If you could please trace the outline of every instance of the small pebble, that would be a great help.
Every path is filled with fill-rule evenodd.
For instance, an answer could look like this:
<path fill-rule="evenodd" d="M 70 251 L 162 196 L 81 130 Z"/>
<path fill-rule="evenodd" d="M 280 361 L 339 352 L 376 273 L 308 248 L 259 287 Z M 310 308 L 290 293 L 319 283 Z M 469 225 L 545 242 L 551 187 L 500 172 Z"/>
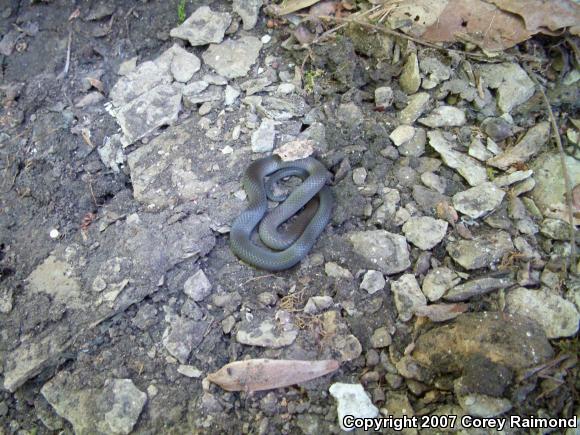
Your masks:
<path fill-rule="evenodd" d="M 56 229 L 52 229 L 49 234 L 50 238 L 55 239 L 59 238 L 60 236 L 60 232 Z"/>
<path fill-rule="evenodd" d="M 264 44 L 266 44 L 270 42 L 271 40 L 271 36 L 269 35 L 265 35 L 261 38 L 261 42 Z"/>

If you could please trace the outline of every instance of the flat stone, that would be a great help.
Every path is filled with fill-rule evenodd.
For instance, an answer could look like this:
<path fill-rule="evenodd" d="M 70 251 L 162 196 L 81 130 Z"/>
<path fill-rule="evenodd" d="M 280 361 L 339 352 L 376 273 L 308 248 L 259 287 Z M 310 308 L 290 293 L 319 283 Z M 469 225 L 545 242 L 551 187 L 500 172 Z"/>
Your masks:
<path fill-rule="evenodd" d="M 190 365 L 183 365 L 183 364 L 178 366 L 177 371 L 179 373 L 187 377 L 192 378 L 200 378 L 203 374 L 203 372 L 195 367 Z"/>
<path fill-rule="evenodd" d="M 262 121 L 258 129 L 252 133 L 251 138 L 251 144 L 253 152 L 261 153 L 271 151 L 274 147 L 274 142 L 276 134 L 275 125 L 276 127 L 276 122 L 270 119 L 266 118 L 262 120 Z"/>
<path fill-rule="evenodd" d="M 448 223 L 445 221 L 439 219 L 435 219 L 427 216 L 421 217 L 412 217 L 404 224 L 402 229 L 405 236 L 409 242 L 421 249 L 426 250 L 430 249 L 437 245 L 444 237 L 447 231 Z"/>
<path fill-rule="evenodd" d="M 367 173 L 366 169 L 363 167 L 358 167 L 360 168 L 355 168 L 352 175 L 354 184 L 358 186 L 360 186 L 364 185 L 365 181 L 366 181 Z"/>
<path fill-rule="evenodd" d="M 566 222 L 562 220 L 556 219 L 545 219 L 542 223 L 540 231 L 543 235 L 553 240 L 569 240 L 570 236 L 570 225 Z"/>
<path fill-rule="evenodd" d="M 550 135 L 550 124 L 547 122 L 542 122 L 530 129 L 520 141 L 514 146 L 506 150 L 500 154 L 490 159 L 485 162 L 489 165 L 500 169 L 505 170 L 515 163 L 524 163 L 537 154 L 544 146 L 548 142 Z"/>
<path fill-rule="evenodd" d="M 230 106 L 235 103 L 235 102 L 238 98 L 241 92 L 237 89 L 229 85 L 227 85 L 224 92 L 224 103 L 226 106 Z"/>
<path fill-rule="evenodd" d="M 404 156 L 415 157 L 419 157 L 423 155 L 425 151 L 425 146 L 427 137 L 425 129 L 421 128 L 416 128 L 414 136 L 408 141 L 399 146 L 397 150 L 400 155 Z"/>
<path fill-rule="evenodd" d="M 275 349 L 287 346 L 293 343 L 298 335 L 298 331 L 293 328 L 281 330 L 272 320 L 266 320 L 257 325 L 245 323 L 242 324 L 236 335 L 236 342 L 247 345 L 263 347 Z"/>
<path fill-rule="evenodd" d="M 80 434 L 102 433 L 123 434 L 129 434 L 136 423 L 147 400 L 147 394 L 136 388 L 131 379 L 108 379 L 102 389 L 75 389 L 75 383 L 69 380 L 71 375 L 66 372 L 60 372 L 42 387 L 41 393 L 59 415 L 69 421 L 72 425 L 75 433 Z"/>
<path fill-rule="evenodd" d="M 327 262 L 325 265 L 325 271 L 326 275 L 333 278 L 346 279 L 352 279 L 354 278 L 351 272 L 347 269 L 340 266 L 334 262 Z"/>
<path fill-rule="evenodd" d="M 476 417 L 490 418 L 498 416 L 507 412 L 513 407 L 512 403 L 507 399 L 488 396 L 480 394 L 470 394 L 462 396 L 457 396 L 458 403 L 465 412 L 467 414 Z"/>
<path fill-rule="evenodd" d="M 513 251 L 514 247 L 510 235 L 504 231 L 497 231 L 497 232 L 477 237 L 472 240 L 462 240 L 451 242 L 447 245 L 447 251 L 452 258 L 459 264 L 466 269 L 471 270 L 487 267 L 491 267 L 502 259 L 503 256 Z"/>
<path fill-rule="evenodd" d="M 437 301 L 444 295 L 446 291 L 460 283 L 460 279 L 455 272 L 445 267 L 441 267 L 430 270 L 423 281 L 422 290 L 426 297 L 431 301 Z"/>
<path fill-rule="evenodd" d="M 184 284 L 184 292 L 192 299 L 197 302 L 201 301 L 210 294 L 211 294 L 212 286 L 210 282 L 204 272 L 200 268 L 195 274 L 188 278 Z"/>
<path fill-rule="evenodd" d="M 405 62 L 399 79 L 399 83 L 403 91 L 408 94 L 413 94 L 417 92 L 420 86 L 421 82 L 420 72 L 419 67 L 418 60 L 416 52 L 410 53 Z"/>
<path fill-rule="evenodd" d="M 535 91 L 535 86 L 532 80 L 528 76 L 524 69 L 517 63 L 504 63 L 502 64 L 485 64 L 479 65 L 479 71 L 484 84 L 488 87 L 497 90 L 498 97 L 497 104 L 502 112 L 509 112 L 514 108 L 530 99 Z"/>
<path fill-rule="evenodd" d="M 398 273 L 404 271 L 411 265 L 408 248 L 405 237 L 382 230 L 374 230 L 349 233 L 348 237 L 354 248 L 355 252 L 369 261 L 375 267 L 383 273 L 389 275 Z"/>
<path fill-rule="evenodd" d="M 395 146 L 399 146 L 411 140 L 415 134 L 415 128 L 411 126 L 407 125 L 401 125 L 394 130 L 389 136 Z"/>
<path fill-rule="evenodd" d="M 458 171 L 466 180 L 472 186 L 476 186 L 487 181 L 487 170 L 478 161 L 468 156 L 453 149 L 453 144 L 444 138 L 443 134 L 439 131 L 431 131 L 427 134 L 430 146 L 436 150 L 441 156 L 446 165 Z"/>
<path fill-rule="evenodd" d="M 483 295 L 496 290 L 508 288 L 516 283 L 510 273 L 497 273 L 498 274 L 473 279 L 460 284 L 450 289 L 444 296 L 445 300 L 457 302 L 458 301 L 465 301 L 475 296 Z"/>
<path fill-rule="evenodd" d="M 418 122 L 431 128 L 464 126 L 466 119 L 465 111 L 452 106 L 439 106 L 432 111 L 428 116 L 421 118 Z"/>
<path fill-rule="evenodd" d="M 469 156 L 473 157 L 480 161 L 484 162 L 493 157 L 495 155 L 489 151 L 483 144 L 479 138 L 474 138 L 470 144 L 468 152 Z"/>
<path fill-rule="evenodd" d="M 383 108 L 389 108 L 392 104 L 394 98 L 393 91 L 391 87 L 386 86 L 384 87 L 379 87 L 375 89 L 375 106 Z"/>
<path fill-rule="evenodd" d="M 416 279 L 413 274 L 406 274 L 401 276 L 398 280 L 392 282 L 391 287 L 394 296 L 395 304 L 399 313 L 399 319 L 404 322 L 405 322 L 411 319 L 416 308 L 426 305 L 427 303 L 425 296 L 422 292 Z"/>
<path fill-rule="evenodd" d="M 412 125 L 424 112 L 428 105 L 430 99 L 430 95 L 425 92 L 419 92 L 409 97 L 407 106 L 399 112 L 398 118 L 402 125 L 403 124 Z"/>
<path fill-rule="evenodd" d="M 383 348 L 387 347 L 391 344 L 392 340 L 390 333 L 386 327 L 380 327 L 374 331 L 371 337 L 370 341 L 373 348 Z"/>
<path fill-rule="evenodd" d="M 309 314 L 313 314 L 311 315 L 317 314 L 331 307 L 334 303 L 332 297 L 328 296 L 314 296 L 310 297 L 304 307 L 304 313 Z"/>
<path fill-rule="evenodd" d="M 183 87 L 182 91 L 184 106 L 188 108 L 194 107 L 200 103 L 220 101 L 222 100 L 224 92 L 220 86 L 212 85 L 203 86 L 207 82 L 202 81 L 200 82 L 194 82 Z"/>
<path fill-rule="evenodd" d="M 172 320 L 169 327 L 165 332 L 163 340 L 163 344 L 169 353 L 183 364 L 187 362 L 192 351 L 200 344 L 207 329 L 208 325 L 206 321 L 196 321 L 182 317 L 176 316 Z"/>
<path fill-rule="evenodd" d="M 171 29 L 169 36 L 186 40 L 193 46 L 198 46 L 213 43 L 218 43 L 222 42 L 226 30 L 229 26 L 231 22 L 231 16 L 227 13 L 214 12 L 207 6 L 203 6 L 194 11 L 180 26 Z"/>
<path fill-rule="evenodd" d="M 342 430 L 346 431 L 350 431 L 354 429 L 349 427 L 344 426 L 343 420 L 345 416 L 352 416 L 356 418 L 376 418 L 379 414 L 379 410 L 375 407 L 361 384 L 334 383 L 330 386 L 329 391 L 332 396 L 337 400 L 337 406 L 338 422 Z"/>
<path fill-rule="evenodd" d="M 503 313 L 483 312 L 476 313 L 465 313 L 459 316 L 450 323 L 430 330 L 417 338 L 415 342 L 415 348 L 411 355 L 419 364 L 437 373 L 462 373 L 465 365 L 471 358 L 478 357 L 487 359 L 516 371 L 539 365 L 549 360 L 554 354 L 551 346 L 542 329 L 535 321 L 523 316 Z"/>
<path fill-rule="evenodd" d="M 512 173 L 494 178 L 493 182 L 496 186 L 500 187 L 504 187 L 529 179 L 533 174 L 533 170 L 527 170 L 525 171 L 515 171 Z"/>
<path fill-rule="evenodd" d="M 242 19 L 243 25 L 243 30 L 250 30 L 254 28 L 256 24 L 258 19 L 259 11 L 263 3 L 263 0 L 233 0 L 233 11 L 237 13 Z"/>
<path fill-rule="evenodd" d="M 218 45 L 213 44 L 203 53 L 202 58 L 207 65 L 216 70 L 217 73 L 229 79 L 246 76 L 251 66 L 255 63 L 259 54 L 262 44 L 258 38 L 251 36 L 244 36 L 236 40 L 229 39 Z"/>
<path fill-rule="evenodd" d="M 188 82 L 201 67 L 201 62 L 197 56 L 183 49 L 176 50 L 176 51 L 171 63 L 170 69 L 173 76 L 176 81 L 184 83 Z"/>
<path fill-rule="evenodd" d="M 146 136 L 161 126 L 170 125 L 177 121 L 178 114 L 181 108 L 181 86 L 177 85 L 169 85 L 163 84 L 156 87 L 136 98 L 129 103 L 121 107 L 115 112 L 115 116 L 125 136 L 121 140 L 124 146 L 127 146 L 139 139 Z"/>
<path fill-rule="evenodd" d="M 240 88 L 245 91 L 248 96 L 252 95 L 261 91 L 272 83 L 270 77 L 264 75 L 258 78 L 248 80 L 240 84 Z"/>
<path fill-rule="evenodd" d="M 432 172 L 424 172 L 421 176 L 421 180 L 425 186 L 434 190 L 442 194 L 445 192 L 447 185 L 446 179 L 437 175 Z"/>
<path fill-rule="evenodd" d="M 381 290 L 383 290 L 386 284 L 386 281 L 383 275 L 380 271 L 370 270 L 366 272 L 360 285 L 360 288 L 367 291 L 368 294 L 373 294 Z"/>
<path fill-rule="evenodd" d="M 414 310 L 416 316 L 426 317 L 433 322 L 444 322 L 456 318 L 464 312 L 468 310 L 468 304 L 448 304 L 440 303 L 438 304 L 432 304 L 418 307 Z"/>
<path fill-rule="evenodd" d="M 488 214 L 500 205 L 505 195 L 504 191 L 491 182 L 485 182 L 465 191 L 460 192 L 453 196 L 453 204 L 456 210 L 474 219 L 481 217 Z"/>
<path fill-rule="evenodd" d="M 510 291 L 506 294 L 506 307 L 508 312 L 526 316 L 538 322 L 542 327 L 548 338 L 570 337 L 574 335 L 578 332 L 580 319 L 580 314 L 573 303 L 561 297 L 548 288 L 543 288 L 539 290 L 532 290 L 521 287 Z"/>

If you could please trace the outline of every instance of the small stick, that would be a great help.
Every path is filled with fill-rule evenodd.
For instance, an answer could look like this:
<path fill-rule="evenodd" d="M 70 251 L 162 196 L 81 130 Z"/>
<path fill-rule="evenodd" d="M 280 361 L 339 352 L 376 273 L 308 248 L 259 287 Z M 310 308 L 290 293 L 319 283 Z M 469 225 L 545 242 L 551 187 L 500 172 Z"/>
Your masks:
<path fill-rule="evenodd" d="M 72 38 L 72 30 L 69 30 L 66 59 L 64 68 L 57 78 L 60 79 L 65 78 L 68 73 L 70 65 L 71 46 Z"/>
<path fill-rule="evenodd" d="M 568 210 L 569 227 L 571 250 L 570 264 L 572 273 L 575 275 L 577 274 L 576 247 L 575 236 L 575 230 L 573 210 L 572 191 L 572 185 L 570 176 L 566 166 L 565 155 L 559 132 L 557 123 L 549 101 L 542 87 L 537 79 L 527 66 L 523 66 L 532 80 L 537 86 L 547 110 L 551 124 L 554 137 L 556 141 L 559 153 L 562 170 L 564 177 L 564 181 L 566 193 L 566 199 Z"/>

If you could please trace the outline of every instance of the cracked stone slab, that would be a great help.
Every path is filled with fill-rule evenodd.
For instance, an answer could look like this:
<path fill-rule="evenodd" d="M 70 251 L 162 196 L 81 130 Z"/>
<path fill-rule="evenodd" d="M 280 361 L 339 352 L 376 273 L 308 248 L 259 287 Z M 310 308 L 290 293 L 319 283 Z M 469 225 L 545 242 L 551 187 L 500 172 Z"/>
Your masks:
<path fill-rule="evenodd" d="M 453 196 L 453 204 L 456 210 L 474 219 L 481 217 L 496 209 L 501 203 L 505 195 L 504 191 L 491 182 L 486 182 L 465 191 L 459 192 Z"/>
<path fill-rule="evenodd" d="M 73 376 L 67 372 L 60 372 L 42 387 L 41 393 L 59 415 L 67 420 L 72 424 L 75 434 L 129 434 L 135 425 L 147 400 L 147 394 L 139 390 L 130 379 L 108 379 L 103 388 L 89 388 L 79 389 L 74 387 Z"/>
<path fill-rule="evenodd" d="M 202 57 L 205 63 L 212 68 L 219 74 L 230 79 L 246 76 L 250 68 L 256 61 L 262 46 L 261 42 L 258 38 L 251 36 L 244 36 L 236 40 L 229 39 L 219 44 L 213 44 L 203 53 Z"/>
<path fill-rule="evenodd" d="M 186 40 L 193 46 L 196 46 L 222 42 L 226 30 L 231 23 L 231 17 L 229 13 L 222 13 L 213 11 L 207 6 L 203 6 L 194 11 L 180 26 L 171 29 L 169 36 Z"/>
<path fill-rule="evenodd" d="M 14 307 L 7 320 L 24 317 L 23 310 L 29 310 L 37 305 L 37 300 L 49 300 L 50 307 L 36 313 L 38 323 L 47 325 L 43 330 L 23 335 L 13 349 L 6 353 L 4 364 L 4 388 L 13 392 L 22 384 L 45 368 L 55 363 L 72 341 L 101 322 L 122 311 L 156 291 L 166 272 L 182 261 L 206 255 L 215 245 L 215 236 L 211 233 L 209 217 L 194 214 L 182 216 L 180 220 L 169 220 L 175 212 L 168 211 L 157 214 L 133 214 L 100 232 L 100 244 L 95 248 L 73 244 L 57 248 L 29 276 L 19 304 Z M 53 313 L 64 311 L 67 316 L 54 317 Z M 72 292 L 63 292 L 63 288 L 72 289 Z"/>

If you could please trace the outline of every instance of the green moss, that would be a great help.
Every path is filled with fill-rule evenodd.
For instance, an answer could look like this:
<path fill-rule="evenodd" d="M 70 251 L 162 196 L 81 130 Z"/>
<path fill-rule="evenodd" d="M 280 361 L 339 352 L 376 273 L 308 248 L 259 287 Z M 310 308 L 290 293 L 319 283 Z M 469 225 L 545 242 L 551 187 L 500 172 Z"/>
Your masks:
<path fill-rule="evenodd" d="M 316 70 L 311 70 L 307 71 L 304 75 L 304 89 L 306 93 L 310 94 L 313 92 L 316 79 L 324 76 L 324 70 L 320 69 L 314 69 Z"/>
<path fill-rule="evenodd" d="M 178 0 L 177 11 L 179 25 L 185 21 L 186 17 L 186 11 L 185 11 L 187 0 Z"/>

